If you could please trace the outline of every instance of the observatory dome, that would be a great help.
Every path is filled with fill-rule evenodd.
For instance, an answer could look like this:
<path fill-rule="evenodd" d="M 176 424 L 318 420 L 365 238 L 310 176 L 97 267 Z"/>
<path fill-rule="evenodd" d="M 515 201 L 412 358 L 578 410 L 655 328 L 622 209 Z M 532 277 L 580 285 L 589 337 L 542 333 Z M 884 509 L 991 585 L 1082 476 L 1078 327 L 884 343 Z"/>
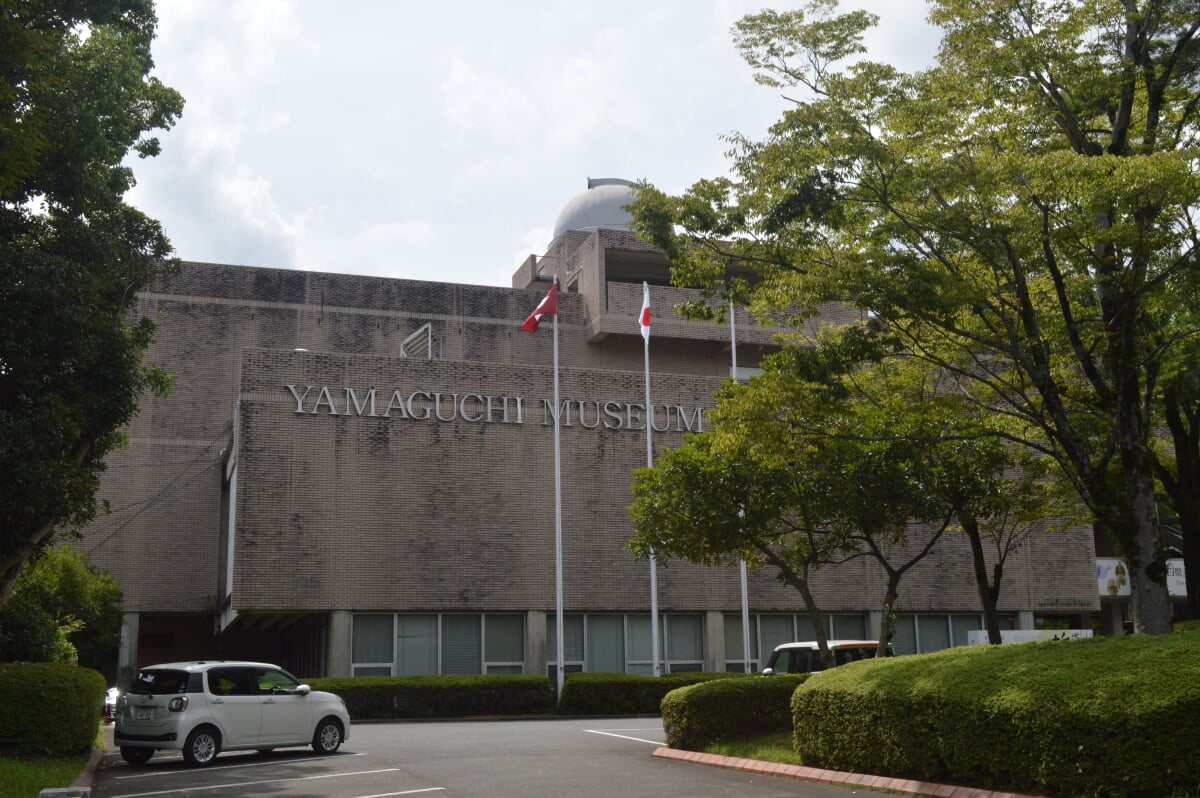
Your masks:
<path fill-rule="evenodd" d="M 633 181 L 612 178 L 589 179 L 587 190 L 574 197 L 563 207 L 556 220 L 553 231 L 553 240 L 568 231 L 583 231 L 605 228 L 628 229 L 632 216 L 622 207 L 631 203 L 636 197 Z"/>

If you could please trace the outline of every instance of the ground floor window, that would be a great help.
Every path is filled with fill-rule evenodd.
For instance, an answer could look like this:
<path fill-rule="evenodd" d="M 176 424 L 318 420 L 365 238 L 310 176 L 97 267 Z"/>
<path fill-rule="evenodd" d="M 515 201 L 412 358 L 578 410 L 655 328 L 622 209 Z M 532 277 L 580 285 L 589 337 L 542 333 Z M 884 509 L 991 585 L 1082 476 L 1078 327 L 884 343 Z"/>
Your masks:
<path fill-rule="evenodd" d="M 395 675 L 522 673 L 525 647 L 524 616 L 516 614 L 442 614 L 358 613 L 354 615 L 352 637 L 352 672 L 354 676 Z"/>
<path fill-rule="evenodd" d="M 650 616 L 646 614 L 599 614 L 564 614 L 563 619 L 563 656 L 565 672 L 608 672 L 653 675 L 653 642 Z M 703 670 L 703 617 L 698 614 L 662 615 L 659 620 L 659 651 L 663 673 Z M 557 623 L 554 615 L 547 615 L 547 671 L 552 680 L 556 678 L 557 658 Z"/>
<path fill-rule="evenodd" d="M 931 652 L 955 646 L 968 645 L 968 632 L 984 629 L 982 616 L 975 614 L 897 614 L 895 621 L 892 642 L 894 653 L 898 655 Z M 1006 616 L 1001 616 L 1001 628 L 1013 628 L 1012 620 Z"/>
<path fill-rule="evenodd" d="M 817 639 L 811 619 L 807 614 L 751 614 L 750 618 L 751 670 L 758 673 L 762 665 L 762 652 L 769 656 L 776 646 L 782 643 Z M 742 672 L 745 668 L 744 642 L 742 631 L 742 615 L 730 613 L 724 616 L 725 646 L 725 666 L 727 671 Z M 866 616 L 862 614 L 834 614 L 821 617 L 827 639 L 866 639 Z"/>

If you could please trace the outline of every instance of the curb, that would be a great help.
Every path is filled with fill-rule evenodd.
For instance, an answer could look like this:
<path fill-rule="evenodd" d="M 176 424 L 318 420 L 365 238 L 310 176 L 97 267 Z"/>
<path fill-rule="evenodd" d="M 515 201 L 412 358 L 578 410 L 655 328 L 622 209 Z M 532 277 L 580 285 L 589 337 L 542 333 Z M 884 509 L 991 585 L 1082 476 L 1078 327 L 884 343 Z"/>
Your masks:
<path fill-rule="evenodd" d="M 935 798 L 1038 798 L 1029 795 L 926 782 L 916 780 L 854 773 L 717 755 L 713 754 L 675 749 L 664 746 L 653 751 L 653 757 L 693 763 L 763 775 L 817 783 L 856 786 L 889 791 L 916 796 L 931 796 Z"/>
<path fill-rule="evenodd" d="M 105 752 L 104 748 L 94 748 L 82 771 L 78 774 L 70 786 L 63 788 L 48 788 L 40 790 L 38 794 L 39 798 L 90 798 L 95 771 L 102 759 Z"/>
<path fill-rule="evenodd" d="M 80 788 L 87 787 L 89 795 L 94 776 L 94 773 L 106 751 L 100 747 L 93 750 L 88 762 L 83 769 L 70 786 L 72 788 Z"/>

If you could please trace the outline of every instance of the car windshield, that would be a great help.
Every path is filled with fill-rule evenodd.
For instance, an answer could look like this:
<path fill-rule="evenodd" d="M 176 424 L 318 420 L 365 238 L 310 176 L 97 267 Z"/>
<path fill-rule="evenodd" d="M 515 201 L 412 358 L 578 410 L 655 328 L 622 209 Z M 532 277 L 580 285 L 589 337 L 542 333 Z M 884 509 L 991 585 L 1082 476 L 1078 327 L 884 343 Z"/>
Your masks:
<path fill-rule="evenodd" d="M 156 695 L 179 694 L 185 694 L 189 676 L 185 670 L 155 669 L 140 671 L 128 692 L 143 695 Z"/>
<path fill-rule="evenodd" d="M 836 664 L 841 665 L 851 662 L 863 659 L 870 659 L 875 657 L 877 651 L 876 647 L 860 646 L 841 648 L 835 650 L 834 655 Z"/>

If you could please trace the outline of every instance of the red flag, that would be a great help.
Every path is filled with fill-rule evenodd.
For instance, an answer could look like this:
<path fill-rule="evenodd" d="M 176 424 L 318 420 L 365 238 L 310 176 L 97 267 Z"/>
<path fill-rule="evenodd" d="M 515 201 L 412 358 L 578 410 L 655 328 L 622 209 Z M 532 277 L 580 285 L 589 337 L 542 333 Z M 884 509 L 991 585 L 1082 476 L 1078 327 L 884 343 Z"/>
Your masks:
<path fill-rule="evenodd" d="M 520 329 L 525 332 L 532 333 L 536 331 L 543 316 L 557 316 L 557 304 L 558 282 L 556 277 L 553 284 L 547 294 L 522 325 Z"/>
<path fill-rule="evenodd" d="M 643 338 L 648 343 L 650 332 L 650 297 L 648 287 L 648 283 L 644 282 L 644 299 L 642 308 L 639 319 L 639 324 Z"/>

